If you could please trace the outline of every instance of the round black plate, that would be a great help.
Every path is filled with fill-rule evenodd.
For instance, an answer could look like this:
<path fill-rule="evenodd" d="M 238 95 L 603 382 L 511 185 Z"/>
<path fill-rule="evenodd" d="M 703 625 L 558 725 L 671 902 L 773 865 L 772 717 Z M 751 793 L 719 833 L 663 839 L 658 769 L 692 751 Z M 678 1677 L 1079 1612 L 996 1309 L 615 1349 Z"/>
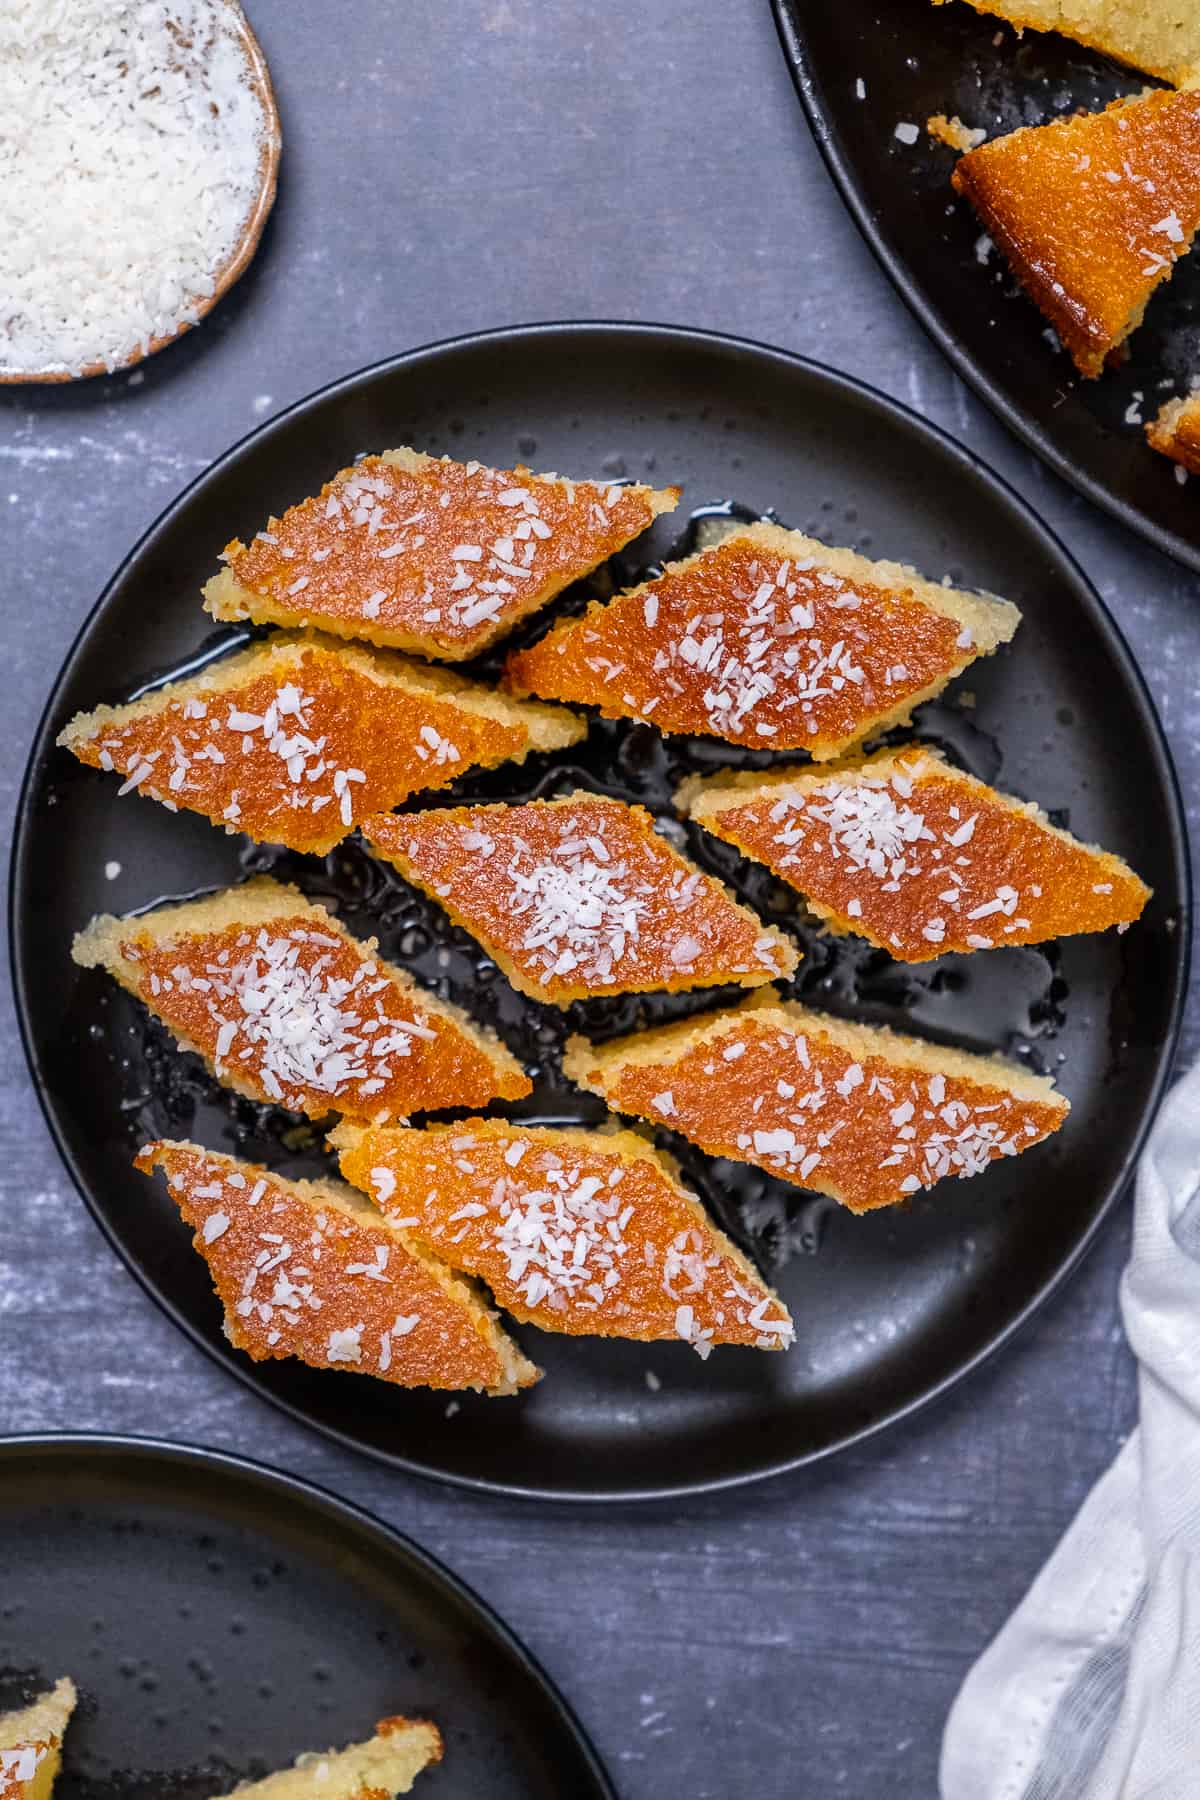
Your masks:
<path fill-rule="evenodd" d="M 1145 538 L 1193 569 L 1200 569 L 1200 510 L 1195 479 L 1181 486 L 1169 461 L 1148 449 L 1139 420 L 1153 417 L 1164 400 L 1187 390 L 1200 365 L 1200 266 L 1185 258 L 1132 339 L 1130 361 L 1092 382 L 1079 377 L 1065 354 L 1050 347 L 1042 314 L 1023 296 L 997 251 L 983 264 L 975 253 L 982 227 L 971 206 L 948 185 L 956 153 L 926 136 L 925 120 L 934 113 L 956 115 L 992 136 L 1081 108 L 1092 110 L 1146 85 L 1144 78 L 1056 35 L 1029 31 L 1019 41 L 1004 23 L 957 2 L 935 9 L 928 0 L 848 0 L 833 6 L 773 0 L 781 40 L 816 141 L 853 217 L 899 292 L 957 370 L 1013 429 L 1065 479 Z M 894 136 L 899 121 L 918 125 L 920 138 L 910 147 Z"/>
<path fill-rule="evenodd" d="M 445 1760 L 421 1776 L 415 1790 L 430 1800 L 616 1798 L 578 1721 L 528 1652 L 466 1586 L 414 1543 L 319 1489 L 228 1454 L 142 1439 L 69 1436 L 0 1439 L 0 1709 L 24 1703 L 62 1674 L 73 1677 L 81 1698 L 68 1735 L 56 1800 L 199 1800 L 291 1762 L 298 1753 L 367 1738 L 380 1718 L 398 1713 L 433 1719 L 444 1736 Z"/>
<path fill-rule="evenodd" d="M 649 1497 L 746 1480 L 831 1451 L 928 1399 L 1003 1339 L 1074 1261 L 1127 1180 L 1170 1064 L 1186 977 L 1187 849 L 1170 760 L 1145 690 L 1112 622 L 1080 572 L 1019 499 L 952 442 L 856 382 L 782 353 L 714 336 L 652 327 L 578 325 L 522 328 L 425 349 L 351 378 L 298 406 L 228 454 L 166 513 L 114 579 L 67 661 L 34 750 L 16 833 L 12 909 L 16 989 L 34 1079 L 62 1154 L 105 1232 L 143 1284 L 196 1340 L 259 1393 L 351 1446 L 452 1481 L 559 1498 Z M 273 867 L 343 904 L 349 924 L 498 1026 L 543 1075 L 524 1117 L 596 1119 L 599 1107 L 556 1075 L 556 1048 L 570 1023 L 602 1034 L 710 1003 L 711 995 L 599 1003 L 563 1017 L 520 1000 L 442 916 L 354 846 L 322 862 L 259 851 L 134 795 L 51 747 L 65 718 L 194 655 L 209 625 L 196 600 L 217 548 L 366 448 L 400 441 L 503 461 L 684 482 L 686 508 L 731 498 L 837 542 L 848 541 L 1011 596 L 1027 613 L 1014 647 L 971 672 L 954 704 L 927 709 L 921 727 L 977 772 L 1062 812 L 1076 831 L 1126 854 L 1157 891 L 1146 917 L 1132 932 L 897 970 L 886 958 L 809 930 L 788 894 L 693 834 L 690 846 L 805 942 L 798 991 L 836 1010 L 926 1030 L 974 1048 L 1005 1047 L 1057 1073 L 1076 1110 L 1055 1142 L 969 1183 L 950 1183 L 903 1211 L 858 1219 L 741 1168 L 683 1149 L 686 1171 L 724 1221 L 772 1270 L 798 1321 L 798 1344 L 787 1357 L 725 1349 L 703 1366 L 683 1344 L 647 1346 L 521 1334 L 548 1377 L 520 1400 L 447 1399 L 289 1362 L 254 1365 L 226 1344 L 207 1274 L 168 1198 L 128 1167 L 144 1136 L 188 1134 L 298 1172 L 314 1166 L 314 1133 L 223 1094 L 101 974 L 77 972 L 67 956 L 71 935 L 96 910 L 124 910 L 238 878 L 248 866 Z M 585 781 L 668 811 L 671 788 L 686 770 L 748 759 L 718 745 L 661 740 L 645 726 L 596 725 L 585 748 L 460 784 L 459 792 L 515 798 Z"/>

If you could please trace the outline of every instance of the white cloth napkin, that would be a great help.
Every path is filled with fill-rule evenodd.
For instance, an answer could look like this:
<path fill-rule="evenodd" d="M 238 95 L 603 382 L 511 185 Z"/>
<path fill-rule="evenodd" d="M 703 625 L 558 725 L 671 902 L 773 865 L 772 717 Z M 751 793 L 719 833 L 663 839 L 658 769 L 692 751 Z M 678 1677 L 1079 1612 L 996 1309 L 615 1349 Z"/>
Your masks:
<path fill-rule="evenodd" d="M 941 1800 L 1197 1800 L 1200 1795 L 1200 1065 L 1174 1088 L 1154 1128 L 1138 1174 L 1133 1252 L 1122 1282 L 1121 1305 L 1129 1342 L 1139 1361 L 1140 1425 L 1092 1492 L 1015 1613 L 967 1676 L 947 1722 L 941 1757 Z"/>

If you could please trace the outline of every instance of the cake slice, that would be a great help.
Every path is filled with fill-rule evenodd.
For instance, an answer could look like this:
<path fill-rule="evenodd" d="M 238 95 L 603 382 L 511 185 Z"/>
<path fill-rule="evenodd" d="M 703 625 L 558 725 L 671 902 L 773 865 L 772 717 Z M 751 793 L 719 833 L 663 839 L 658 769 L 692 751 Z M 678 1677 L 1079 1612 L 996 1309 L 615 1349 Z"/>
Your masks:
<path fill-rule="evenodd" d="M 976 11 L 1006 20 L 1016 28 L 1056 32 L 1178 87 L 1200 76 L 1200 12 L 1192 0 L 968 0 Z"/>
<path fill-rule="evenodd" d="M 955 188 L 969 199 L 1025 289 L 1047 317 L 1083 376 L 1098 377 L 1107 359 L 1137 328 L 1154 289 L 1171 276 L 1176 261 L 1187 253 L 1200 220 L 1200 92 L 1155 90 L 1115 102 L 1099 113 L 1072 116 L 998 137 L 961 157 L 951 175 Z"/>
<path fill-rule="evenodd" d="M 1160 410 L 1156 418 L 1145 425 L 1146 438 L 1155 450 L 1173 460 L 1185 470 L 1200 474 L 1200 388 L 1188 395 L 1168 401 Z"/>
<path fill-rule="evenodd" d="M 474 1289 L 345 1184 L 332 1181 L 295 1181 L 192 1143 L 161 1140 L 143 1147 L 134 1164 L 144 1175 L 160 1170 L 208 1268 L 225 1314 L 224 1329 L 229 1342 L 256 1361 L 294 1357 L 315 1368 L 339 1368 L 377 1377 L 395 1385 L 510 1395 L 541 1376 L 500 1328 Z"/>
<path fill-rule="evenodd" d="M 949 951 L 968 952 L 1126 926 L 1140 916 L 1151 892 L 1122 860 L 1055 827 L 1037 807 L 1005 796 L 947 764 L 937 752 L 920 745 L 818 771 L 794 768 L 688 780 L 676 800 L 697 822 L 801 891 L 811 909 L 837 932 L 856 933 L 904 962 L 923 962 Z"/>
<path fill-rule="evenodd" d="M 260 1781 L 242 1784 L 219 1800 L 394 1800 L 394 1796 L 409 1793 L 416 1778 L 427 1766 L 441 1760 L 443 1752 L 442 1738 L 434 1725 L 397 1716 L 379 1721 L 373 1739 L 338 1751 L 303 1754 L 290 1769 L 273 1774 Z"/>
<path fill-rule="evenodd" d="M 217 618 L 319 626 L 330 632 L 451 661 L 472 657 L 644 531 L 660 513 L 674 509 L 680 492 L 567 479 L 435 458 L 406 448 L 366 457 L 338 473 L 316 497 L 292 506 L 247 546 L 235 539 L 223 550 L 224 569 L 205 586 L 205 608 Z"/>
<path fill-rule="evenodd" d="M 433 1247 L 447 1262 L 483 1280 L 499 1305 L 516 1318 L 552 1332 L 653 1341 L 682 1338 L 705 1357 L 714 1344 L 738 1344 L 773 1350 L 789 1346 L 794 1331 L 785 1306 L 679 1180 L 673 1164 L 630 1131 L 599 1132 L 576 1128 L 540 1129 L 480 1118 L 421 1131 L 403 1128 L 364 1128 L 344 1121 L 328 1140 L 339 1151 L 342 1173 L 410 1234 Z"/>
<path fill-rule="evenodd" d="M 61 1764 L 61 1746 L 78 1697 L 70 1679 L 63 1678 L 31 1705 L 0 1715 L 0 1800 L 50 1800 Z"/>
<path fill-rule="evenodd" d="M 182 1048 L 199 1054 L 218 1079 L 244 1096 L 319 1118 L 334 1111 L 368 1119 L 384 1119 L 432 1109 L 481 1106 L 496 1098 L 516 1099 L 532 1091 L 528 1077 L 498 1039 L 375 954 L 375 940 L 355 939 L 331 914 L 292 887 L 263 876 L 207 898 L 124 918 L 99 916 L 75 939 L 72 955 L 82 968 L 103 967 L 168 1027 Z"/>
<path fill-rule="evenodd" d="M 737 1007 L 596 1046 L 580 1038 L 571 1039 L 563 1066 L 568 1076 L 618 1109 L 681 1133 L 711 1154 L 747 1162 L 838 1201 L 856 1213 L 892 1204 L 949 1176 L 975 1176 L 995 1160 L 1030 1148 L 1062 1126 L 1070 1107 L 1051 1082 L 996 1059 L 961 1052 L 879 1028 L 854 1024 L 770 998 L 756 997 Z"/>
<path fill-rule="evenodd" d="M 118 771 L 127 778 L 121 791 L 136 790 L 170 806 L 200 813 L 225 829 L 302 852 L 324 854 L 345 837 L 365 814 L 400 804 L 414 792 L 445 786 L 464 771 L 522 759 L 533 750 L 552 750 L 578 742 L 587 726 L 564 709 L 518 703 L 444 670 L 433 670 L 389 651 L 370 651 L 315 634 L 298 637 L 278 634 L 128 704 L 78 714 L 57 739 L 89 766 Z"/>
<path fill-rule="evenodd" d="M 800 957 L 791 942 L 737 902 L 723 885 L 691 864 L 659 835 L 647 810 L 598 795 L 579 792 L 551 801 L 444 809 L 401 815 L 383 814 L 364 821 L 363 832 L 372 850 L 395 866 L 405 879 L 441 902 L 454 922 L 475 936 L 517 990 L 558 1007 L 599 995 L 733 983 L 751 988 L 793 971 Z"/>
<path fill-rule="evenodd" d="M 646 718 L 666 733 L 710 735 L 756 749 L 804 749 L 816 758 L 832 757 L 866 736 L 902 721 L 974 660 L 1012 638 L 1021 615 L 1006 602 L 929 582 L 908 566 L 870 560 L 768 523 L 739 529 L 679 563 L 668 564 L 662 575 L 554 627 L 535 646 L 509 656 L 504 677 L 511 692 L 578 701 L 597 707 L 604 716 Z"/>

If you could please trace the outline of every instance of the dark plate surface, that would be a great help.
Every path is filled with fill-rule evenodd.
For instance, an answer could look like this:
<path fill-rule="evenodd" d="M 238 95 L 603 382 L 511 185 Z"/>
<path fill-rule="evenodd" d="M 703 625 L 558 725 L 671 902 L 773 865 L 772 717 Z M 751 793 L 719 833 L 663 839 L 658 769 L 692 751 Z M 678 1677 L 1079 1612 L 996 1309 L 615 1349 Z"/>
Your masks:
<path fill-rule="evenodd" d="M 12 922 L 17 999 L 34 1079 L 60 1150 L 102 1228 L 138 1278 L 195 1340 L 260 1393 L 349 1445 L 447 1480 L 561 1498 L 648 1497 L 750 1479 L 831 1451 L 931 1397 L 1002 1340 L 1073 1263 L 1126 1182 L 1169 1069 L 1186 979 L 1188 884 L 1185 834 L 1168 754 L 1142 682 L 1113 624 L 1079 570 L 1018 498 L 951 441 L 851 379 L 764 347 L 664 327 L 535 326 L 434 346 L 360 374 L 304 402 L 230 452 L 157 522 L 113 580 L 69 657 L 33 751 L 13 855 Z M 953 701 L 925 709 L 918 726 L 976 773 L 1045 804 L 1081 835 L 1126 854 L 1156 891 L 1146 917 L 1132 932 L 900 969 L 859 943 L 822 938 L 797 915 L 794 896 L 694 835 L 689 846 L 805 944 L 797 990 L 831 1009 L 1022 1057 L 1057 1075 L 1075 1110 L 1052 1144 L 892 1212 L 857 1218 L 767 1178 L 675 1145 L 706 1201 L 777 1282 L 798 1321 L 798 1344 L 786 1357 L 724 1349 L 703 1366 L 683 1344 L 647 1346 L 518 1334 L 548 1376 L 516 1401 L 406 1393 L 353 1375 L 244 1360 L 225 1341 L 207 1273 L 166 1195 L 128 1168 L 138 1143 L 155 1134 L 189 1135 L 299 1173 L 321 1166 L 315 1134 L 286 1115 L 226 1096 L 102 975 L 77 971 L 68 956 L 70 937 L 97 910 L 127 910 L 273 867 L 341 903 L 349 925 L 498 1027 L 539 1074 L 536 1095 L 517 1110 L 531 1120 L 597 1119 L 602 1109 L 561 1081 L 557 1048 L 571 1027 L 600 1035 L 709 1004 L 713 995 L 594 1003 L 564 1016 L 521 1000 L 441 914 L 353 845 L 322 862 L 258 850 L 133 795 L 52 748 L 55 733 L 76 709 L 127 695 L 156 671 L 180 667 L 209 635 L 197 596 L 217 549 L 366 448 L 401 442 L 495 461 L 683 482 L 682 511 L 732 499 L 824 536 L 1008 595 L 1026 610 L 1015 645 L 971 671 Z M 596 724 L 585 747 L 459 784 L 459 793 L 518 798 L 584 783 L 644 801 L 663 816 L 682 773 L 749 758 L 712 742 L 664 741 L 645 726 Z M 681 531 L 677 518 L 613 574 L 625 578 Z"/>
<path fill-rule="evenodd" d="M 1027 31 L 1021 40 L 1005 23 L 958 2 L 935 9 L 927 0 L 847 0 L 832 6 L 773 0 L 781 40 L 818 145 L 851 213 L 900 293 L 958 371 L 1012 428 L 1064 478 L 1145 538 L 1193 569 L 1200 569 L 1200 490 L 1176 480 L 1173 463 L 1148 449 L 1140 423 L 1200 374 L 1200 265 L 1185 258 L 1132 339 L 1130 361 L 1092 382 L 1079 377 L 1066 354 L 1051 347 L 1042 313 L 1022 293 L 996 250 L 983 263 L 975 251 L 983 229 L 971 206 L 949 188 L 956 153 L 928 138 L 924 123 L 935 112 L 955 116 L 993 136 L 1081 108 L 1092 110 L 1147 85 L 1146 79 L 1056 35 Z M 894 136 L 900 121 L 919 126 L 918 142 L 909 147 Z"/>
<path fill-rule="evenodd" d="M 298 1753 L 365 1739 L 378 1719 L 398 1713 L 434 1720 L 444 1736 L 445 1760 L 421 1775 L 413 1791 L 430 1800 L 558 1800 L 614 1800 L 613 1792 L 578 1722 L 537 1664 L 477 1596 L 415 1544 L 315 1487 L 221 1453 L 130 1438 L 41 1437 L 0 1440 L 0 1709 L 26 1702 L 60 1675 L 72 1676 L 81 1698 L 69 1731 L 56 1800 L 199 1800 L 292 1762 Z"/>

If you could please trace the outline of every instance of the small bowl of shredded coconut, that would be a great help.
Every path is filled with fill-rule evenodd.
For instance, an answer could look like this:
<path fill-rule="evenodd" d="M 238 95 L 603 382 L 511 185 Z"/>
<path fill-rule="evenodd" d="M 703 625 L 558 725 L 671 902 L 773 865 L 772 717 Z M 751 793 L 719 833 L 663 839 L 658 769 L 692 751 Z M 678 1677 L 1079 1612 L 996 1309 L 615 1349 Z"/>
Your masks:
<path fill-rule="evenodd" d="M 121 369 L 159 349 L 202 318 L 248 266 L 274 200 L 281 139 L 278 115 L 265 58 L 236 0 L 4 0 L 0 10 L 0 382 L 59 381 Z"/>

